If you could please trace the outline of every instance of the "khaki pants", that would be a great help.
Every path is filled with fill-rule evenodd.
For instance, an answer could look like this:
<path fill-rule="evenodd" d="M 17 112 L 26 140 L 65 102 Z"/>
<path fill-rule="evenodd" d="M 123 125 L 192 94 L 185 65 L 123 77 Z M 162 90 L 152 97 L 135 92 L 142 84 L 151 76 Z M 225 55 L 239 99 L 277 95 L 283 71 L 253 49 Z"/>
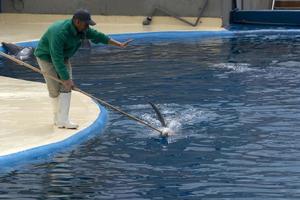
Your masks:
<path fill-rule="evenodd" d="M 66 90 L 64 86 L 60 83 L 50 78 L 44 76 L 44 78 L 46 82 L 48 91 L 51 98 L 55 98 L 59 96 L 60 93 L 65 93 L 72 92 L 67 90 Z M 59 78 L 52 63 L 42 60 L 37 57 L 37 61 L 39 65 L 42 72 L 57 78 L 59 79 Z M 72 71 L 71 64 L 69 60 L 65 61 L 65 63 L 66 66 L 70 76 L 70 79 L 72 79 Z"/>

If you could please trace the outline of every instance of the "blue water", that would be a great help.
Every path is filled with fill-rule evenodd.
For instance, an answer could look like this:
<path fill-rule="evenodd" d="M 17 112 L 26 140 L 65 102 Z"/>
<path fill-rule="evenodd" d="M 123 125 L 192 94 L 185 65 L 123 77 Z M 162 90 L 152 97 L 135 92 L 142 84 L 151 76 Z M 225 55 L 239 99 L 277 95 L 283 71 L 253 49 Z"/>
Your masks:
<path fill-rule="evenodd" d="M 265 34 L 253 32 L 246 32 L 233 36 L 203 38 L 191 33 L 182 33 L 170 38 L 166 35 L 137 37 L 130 47 L 124 49 L 102 46 L 95 47 L 90 51 L 82 50 L 72 59 L 75 83 L 82 89 L 158 127 L 159 123 L 148 102 L 152 101 L 161 109 L 169 126 L 176 133 L 167 138 L 162 138 L 155 132 L 112 111 L 109 112 L 109 122 L 104 133 L 72 149 L 57 154 L 51 159 L 36 162 L 8 171 L 0 171 L 0 199 L 164 199 L 296 199 L 300 199 L 300 124 L 299 120 L 300 116 L 300 32 L 289 34 L 278 32 Z M 37 81 L 42 81 L 40 76 L 2 59 L 0 70 L 1 75 Z"/>

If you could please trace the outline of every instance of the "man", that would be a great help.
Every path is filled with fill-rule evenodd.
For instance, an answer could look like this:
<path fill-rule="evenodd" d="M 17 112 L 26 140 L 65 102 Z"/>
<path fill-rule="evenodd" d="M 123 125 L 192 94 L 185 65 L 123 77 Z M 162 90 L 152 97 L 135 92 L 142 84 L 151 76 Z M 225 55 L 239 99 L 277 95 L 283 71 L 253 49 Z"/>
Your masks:
<path fill-rule="evenodd" d="M 99 43 L 108 44 L 120 47 L 126 47 L 131 40 L 121 43 L 89 27 L 90 25 L 93 26 L 96 24 L 91 18 L 90 13 L 86 10 L 80 9 L 74 14 L 72 19 L 65 20 L 56 22 L 50 26 L 39 42 L 34 54 L 37 58 L 38 63 L 42 71 L 48 74 L 58 78 L 63 81 L 63 85 L 51 79 L 44 76 L 49 94 L 50 98 L 51 96 L 54 112 L 54 123 L 58 128 L 77 129 L 79 125 L 72 123 L 69 119 L 69 112 L 71 97 L 71 91 L 74 86 L 74 82 L 72 80 L 72 71 L 69 59 L 73 56 L 80 46 L 83 39 L 89 39 L 94 43 Z"/>

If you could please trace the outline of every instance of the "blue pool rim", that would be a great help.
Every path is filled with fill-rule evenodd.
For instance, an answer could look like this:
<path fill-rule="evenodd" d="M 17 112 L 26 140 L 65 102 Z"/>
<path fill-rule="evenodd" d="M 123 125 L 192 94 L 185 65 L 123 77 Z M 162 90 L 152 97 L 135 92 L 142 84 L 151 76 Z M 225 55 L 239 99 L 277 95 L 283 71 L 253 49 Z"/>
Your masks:
<path fill-rule="evenodd" d="M 191 38 L 194 36 L 201 36 L 202 38 L 231 37 L 240 36 L 250 34 L 264 35 L 265 34 L 277 34 L 292 35 L 296 33 L 300 33 L 300 29 L 292 27 L 279 27 L 275 29 L 273 26 L 258 26 L 248 25 L 250 26 L 244 25 L 234 25 L 229 27 L 227 29 L 215 31 L 214 30 L 204 31 L 193 30 L 189 31 L 171 31 L 151 32 L 129 33 L 125 33 L 109 34 L 107 35 L 119 40 L 124 40 L 128 39 L 132 37 L 136 40 L 142 39 L 146 37 L 149 38 L 149 37 L 154 38 L 158 37 L 160 39 L 178 39 L 176 38 L 182 39 L 186 37 Z M 22 42 L 15 43 L 21 46 L 27 46 L 36 47 L 38 43 L 38 40 L 34 40 L 30 41 Z M 4 50 L 0 43 L 0 51 L 4 51 Z"/>
<path fill-rule="evenodd" d="M 107 122 L 108 118 L 108 114 L 107 110 L 96 102 L 96 103 L 101 111 L 99 115 L 95 121 L 88 127 L 80 131 L 74 135 L 64 140 L 54 143 L 38 147 L 15 153 L 4 156 L 0 156 L 0 167 L 15 166 L 20 163 L 26 163 L 33 160 L 37 160 L 41 159 L 46 158 L 56 153 L 64 150 L 64 149 L 83 142 L 95 135 L 103 132 Z M 250 34 L 265 34 L 280 33 L 288 35 L 290 34 L 294 34 L 295 32 L 300 33 L 299 29 L 286 29 L 276 30 L 272 29 L 254 30 L 225 30 L 219 31 L 176 31 L 154 32 L 110 34 L 107 35 L 119 40 L 124 40 L 134 36 L 134 39 L 142 39 L 146 37 L 156 37 L 170 39 L 184 38 L 186 34 L 190 39 L 194 36 L 200 36 L 204 38 L 225 37 L 233 37 L 237 35 Z M 29 46 L 36 47 L 38 42 L 36 39 L 32 41 L 22 42 L 17 43 L 18 45 L 23 46 Z M 0 46 L 0 51 L 4 51 L 2 47 Z"/>

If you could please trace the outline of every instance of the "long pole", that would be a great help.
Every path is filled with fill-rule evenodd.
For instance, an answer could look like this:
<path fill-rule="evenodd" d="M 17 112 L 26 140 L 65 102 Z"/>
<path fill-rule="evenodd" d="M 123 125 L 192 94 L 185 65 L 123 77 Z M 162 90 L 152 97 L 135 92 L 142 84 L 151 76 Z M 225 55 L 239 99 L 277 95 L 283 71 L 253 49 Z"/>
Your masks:
<path fill-rule="evenodd" d="M 76 91 L 80 92 L 93 99 L 97 100 L 97 101 L 113 110 L 118 112 L 126 116 L 131 119 L 136 121 L 160 133 L 161 134 L 163 134 L 163 132 L 144 121 L 132 115 L 127 113 L 116 107 L 103 100 L 92 95 L 88 93 L 83 91 L 80 89 L 76 87 L 74 87 L 73 90 Z M 62 84 L 63 84 L 63 81 L 53 76 L 41 71 L 41 70 L 37 68 L 16 58 L 0 51 L 0 55 L 1 55 L 16 63 L 32 70 L 56 81 Z"/>

